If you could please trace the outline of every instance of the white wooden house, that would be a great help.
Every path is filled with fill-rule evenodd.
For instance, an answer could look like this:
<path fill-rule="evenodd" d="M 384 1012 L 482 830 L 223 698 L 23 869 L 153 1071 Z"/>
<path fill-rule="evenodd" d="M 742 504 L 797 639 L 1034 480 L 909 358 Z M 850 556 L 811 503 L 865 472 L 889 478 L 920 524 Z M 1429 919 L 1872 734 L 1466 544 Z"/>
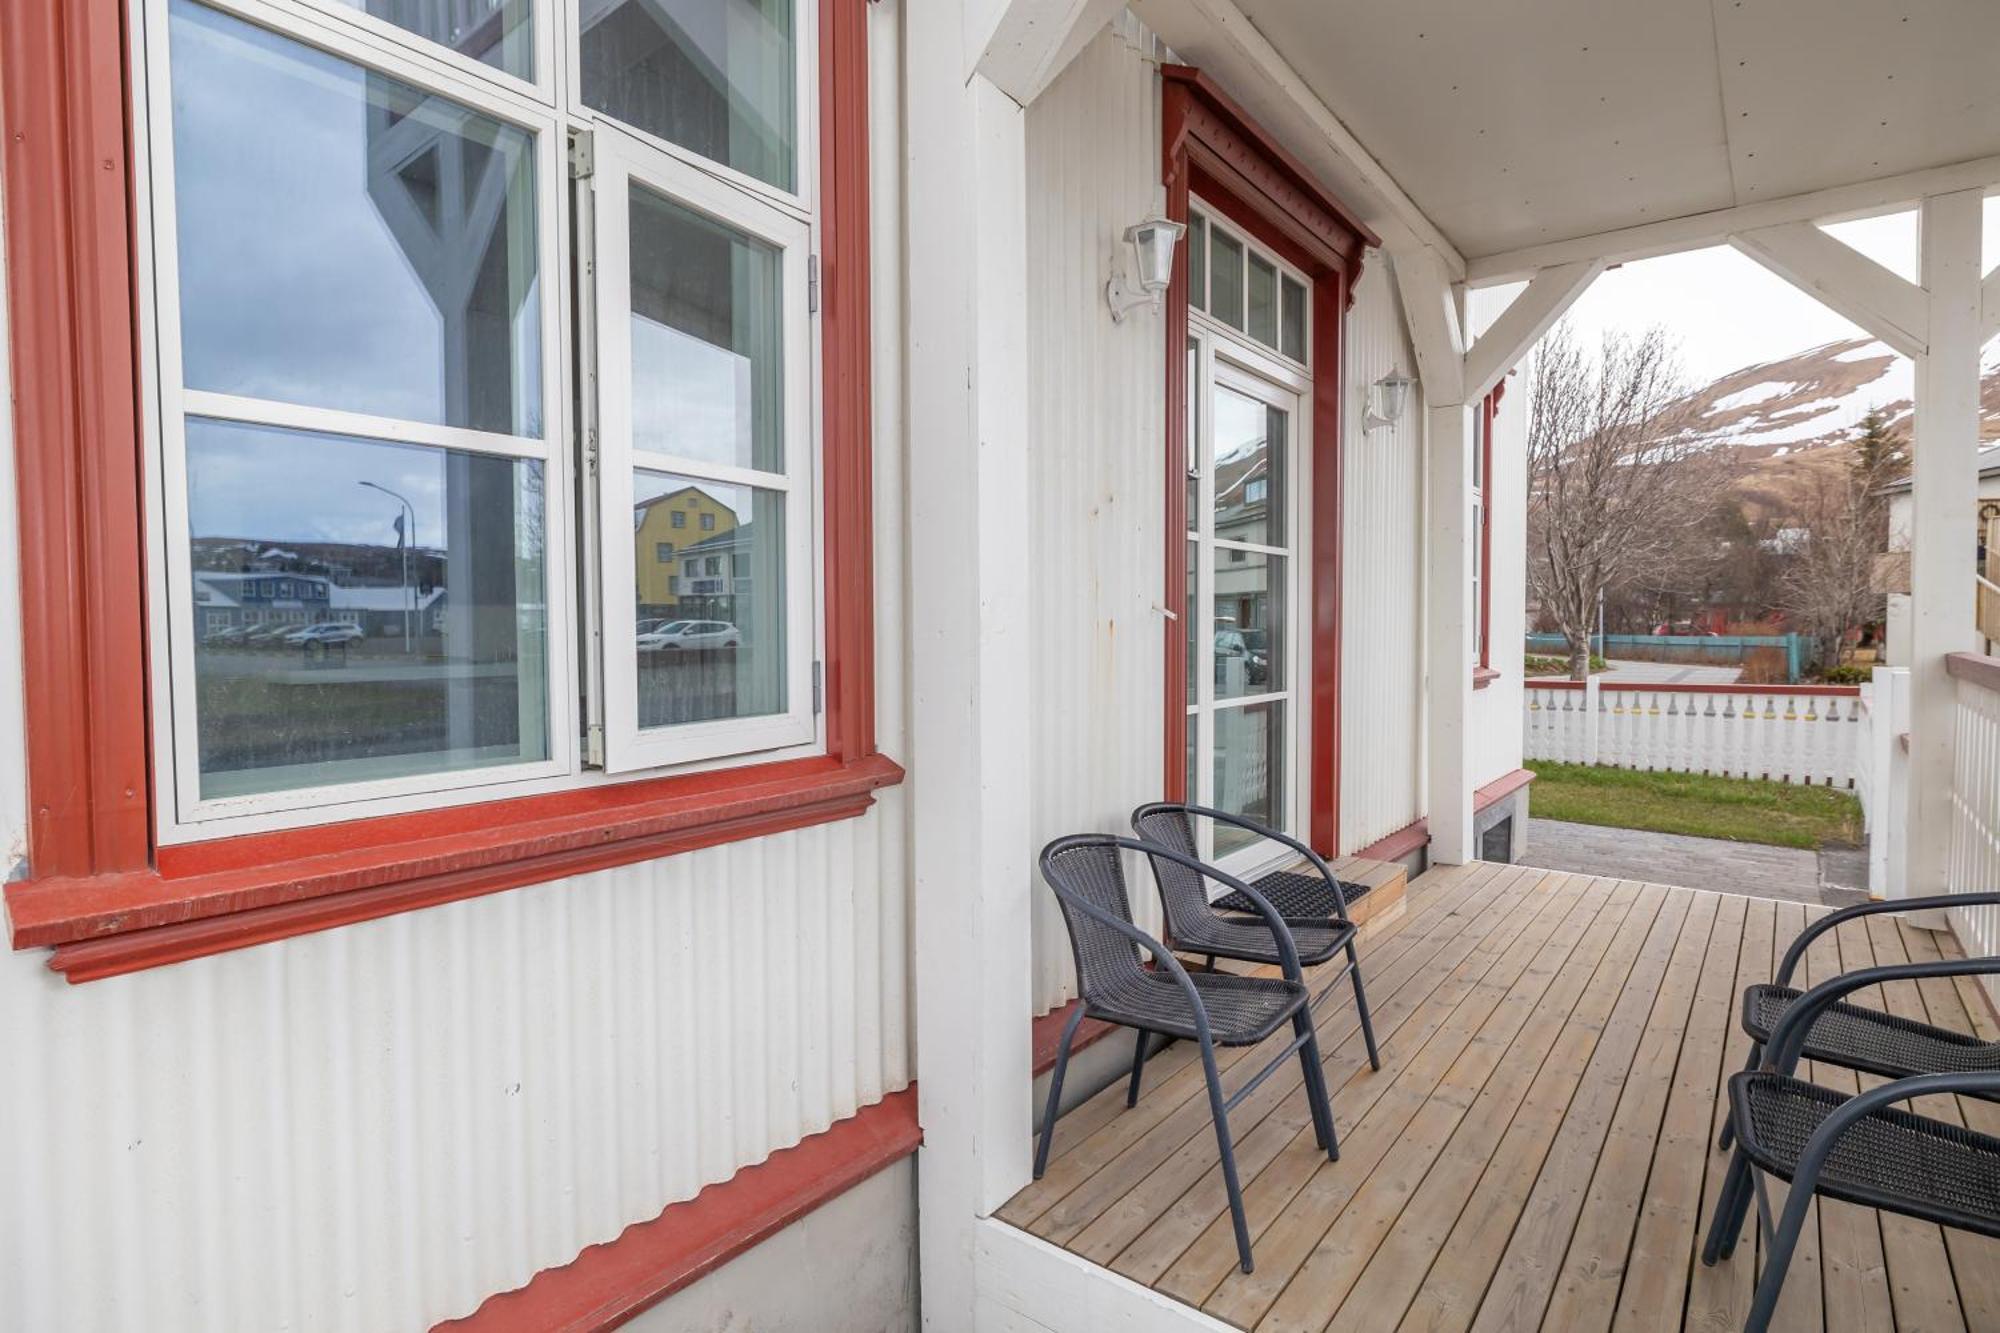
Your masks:
<path fill-rule="evenodd" d="M 1707 1135 L 1731 991 L 1787 921 L 1719 894 L 1543 881 L 1503 868 L 1524 811 L 1519 643 L 1523 604 L 1524 402 L 1507 373 L 1605 265 L 1730 240 L 1918 361 L 1906 880 L 1913 893 L 1979 887 L 1999 872 L 2000 664 L 1974 657 L 1959 541 L 1973 520 L 1980 344 L 2000 326 L 2000 286 L 1978 249 L 1982 200 L 2000 184 L 2000 11 L 1964 4 L 1373 5 L 1342 0 L 49 0 L 0 8 L 5 313 L 0 428 L 0 828 L 13 859 L 0 985 L 0 1329 L 944 1330 L 1391 1326 L 1447 1290 L 1414 1286 L 1449 1252 L 1473 1275 L 1630 1271 L 1608 1299 L 1648 1311 L 1654 1282 L 1694 1315 L 1704 1279 L 1649 1232 L 1699 1210 L 1703 1165 L 1690 1155 L 1695 1208 L 1649 1210 L 1631 1267 L 1575 1249 L 1592 1225 L 1457 1240 L 1447 1194 L 1417 1194 L 1437 1243 L 1331 1284 L 1304 1252 L 1264 1268 L 1272 1293 L 1189 1285 L 1215 1211 L 1198 1140 L 1161 1175 L 1157 1137 L 1063 1141 L 1059 1179 L 1131 1149 L 1068 1201 L 1027 1193 L 1037 1049 L 1074 997 L 1067 942 L 1034 853 L 1060 833 L 1121 830 L 1139 802 L 1185 796 L 1282 825 L 1376 886 L 1370 969 L 1425 978 L 1410 941 L 1513 965 L 1487 920 L 1627 965 L 1577 1002 L 1613 1040 L 1640 1042 L 1652 996 L 1694 994 L 1708 1082 L 1664 1083 L 1633 1060 L 1588 1084 L 1600 1101 L 1637 1086 L 1700 1130 L 1630 1141 L 1697 1144 Z M 307 667 L 204 637 L 194 550 L 284 550 L 287 574 L 440 595 L 435 635 L 378 635 Z M 686 497 L 689 543 L 729 532 L 735 645 L 641 655 L 635 513 L 662 494 Z M 1922 281 L 1906 282 L 1829 240 L 1814 221 L 1906 206 L 1923 210 Z M 1597 1287 L 1541 1291 L 1519 1325 L 1460 1300 L 1436 1325 L 1601 1327 Z M 1311 1186 L 1258 1223 L 1311 1249 L 1346 1207 Z M 1437 1188 L 1474 1188 L 1489 1157 L 1438 1140 Z M 1526 283 L 1483 336 L 1467 334 L 1468 289 Z M 1449 978 L 1467 1021 L 1543 1009 Z M 1868 1301 L 1921 1280 L 1902 1252 L 1855 1279 Z M 1397 1063 L 1431 1011 L 1384 991 Z M 1389 1222 L 1416 1184 L 1379 1172 L 1364 1198 Z M 1407 1126 L 1374 1136 L 1421 1178 L 1426 1140 Z M 1045 1222 L 1087 1194 L 1128 1220 Z M 1992 949 L 1994 922 L 1960 913 L 1964 949 Z M 1982 1288 L 1962 1275 L 1951 1308 L 1976 1327 Z M 1597 1163 L 1563 1121 L 1552 1162 Z M 1557 1037 L 1539 1018 L 1479 1050 Z M 1264 851 L 1208 848 L 1239 869 Z"/>

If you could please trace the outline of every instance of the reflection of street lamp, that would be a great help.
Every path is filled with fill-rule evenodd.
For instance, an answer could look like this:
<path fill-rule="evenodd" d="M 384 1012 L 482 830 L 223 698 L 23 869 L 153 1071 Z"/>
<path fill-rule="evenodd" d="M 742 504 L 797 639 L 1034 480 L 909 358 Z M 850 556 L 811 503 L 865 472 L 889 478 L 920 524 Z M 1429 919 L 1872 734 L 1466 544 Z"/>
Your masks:
<path fill-rule="evenodd" d="M 414 510 L 407 498 L 396 492 L 371 481 L 359 480 L 358 485 L 376 490 L 398 501 L 407 514 L 407 523 L 401 535 L 402 561 L 402 578 L 405 595 L 404 626 L 405 648 L 406 654 L 412 652 L 412 617 L 414 606 L 409 566 L 410 550 L 415 546 L 414 519 Z"/>

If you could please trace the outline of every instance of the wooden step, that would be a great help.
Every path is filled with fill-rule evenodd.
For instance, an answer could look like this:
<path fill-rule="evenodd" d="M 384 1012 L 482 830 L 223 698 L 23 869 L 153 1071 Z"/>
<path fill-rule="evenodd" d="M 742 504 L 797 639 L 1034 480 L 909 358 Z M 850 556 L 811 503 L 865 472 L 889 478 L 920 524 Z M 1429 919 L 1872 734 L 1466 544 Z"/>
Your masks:
<path fill-rule="evenodd" d="M 1349 905 L 1350 915 L 1360 927 L 1359 937 L 1365 939 L 1402 916 L 1406 910 L 1407 872 L 1402 863 L 1373 860 L 1357 857 L 1344 857 L 1330 863 L 1336 874 L 1344 881 L 1368 886 L 1368 893 Z"/>

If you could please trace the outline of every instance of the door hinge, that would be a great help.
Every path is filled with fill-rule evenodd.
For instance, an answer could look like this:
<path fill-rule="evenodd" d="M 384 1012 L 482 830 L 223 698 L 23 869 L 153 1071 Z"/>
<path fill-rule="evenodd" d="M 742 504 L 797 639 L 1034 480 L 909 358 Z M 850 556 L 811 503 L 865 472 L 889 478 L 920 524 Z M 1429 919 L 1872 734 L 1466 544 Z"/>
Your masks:
<path fill-rule="evenodd" d="M 816 313 L 819 309 L 820 275 L 820 265 L 819 256 L 815 254 L 808 257 L 808 313 Z"/>
<path fill-rule="evenodd" d="M 594 175 L 594 143 L 590 131 L 576 130 L 568 134 L 568 167 L 570 176 L 574 179 L 585 179 Z"/>
<path fill-rule="evenodd" d="M 588 724 L 586 731 L 586 747 L 585 761 L 588 766 L 600 768 L 604 767 L 604 730 L 601 722 L 593 722 Z"/>
<path fill-rule="evenodd" d="M 812 705 L 814 716 L 823 713 L 823 663 L 816 659 L 812 665 Z"/>

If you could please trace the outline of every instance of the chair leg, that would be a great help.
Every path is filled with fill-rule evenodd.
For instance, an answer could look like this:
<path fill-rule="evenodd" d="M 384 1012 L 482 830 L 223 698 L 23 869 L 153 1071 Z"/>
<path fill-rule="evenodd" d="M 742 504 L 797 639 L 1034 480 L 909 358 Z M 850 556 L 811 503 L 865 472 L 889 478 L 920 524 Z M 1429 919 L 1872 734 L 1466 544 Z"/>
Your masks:
<path fill-rule="evenodd" d="M 1349 961 L 1350 973 L 1356 1001 L 1357 1009 L 1371 1068 L 1379 1072 L 1382 1067 L 1355 946 L 1351 939 L 1346 950 Z"/>
<path fill-rule="evenodd" d="M 1783 1288 L 1789 1265 L 1802 1229 L 1806 1212 L 1814 1196 L 1816 1173 L 1793 1182 L 1782 1216 L 1770 1241 L 1764 1263 L 1764 1267 L 1744 1329 L 1745 1333 L 1766 1333 Z"/>
<path fill-rule="evenodd" d="M 1304 1071 L 1305 1088 L 1319 1146 L 1326 1151 L 1330 1160 L 1339 1161 L 1339 1148 L 1329 1096 L 1315 1031 L 1308 1013 L 1303 1011 L 1294 1024 L 1303 1026 L 1302 1034 L 1306 1039 L 1300 1053 Z"/>
<path fill-rule="evenodd" d="M 1728 1151 L 1734 1140 L 1733 1106 L 1725 1111 L 1725 1119 L 1717 1145 L 1720 1150 Z M 1745 1072 L 1754 1072 L 1760 1063 L 1762 1051 L 1761 1044 L 1753 1042 L 1750 1050 L 1750 1054 L 1745 1066 Z"/>
<path fill-rule="evenodd" d="M 1033 1173 L 1035 1179 L 1040 1179 L 1045 1172 L 1060 1101 L 1060 1096 L 1073 1037 L 1084 1015 L 1083 1005 L 1079 1000 L 1075 1005 L 1060 1038 L 1056 1060 L 1051 1072 L 1050 1086 L 1045 1107 L 1044 1121 L 1039 1139 Z"/>
<path fill-rule="evenodd" d="M 1231 1211 L 1241 1270 L 1247 1275 L 1255 1269 L 1225 1104 L 1212 1046 L 1204 1040 L 1201 1052 L 1225 1185 Z"/>
<path fill-rule="evenodd" d="M 1132 1068 L 1128 1086 L 1127 1104 L 1128 1108 L 1135 1107 L 1139 1096 L 1143 1066 L 1147 1052 L 1148 1041 L 1150 1034 L 1147 1029 L 1137 1029 L 1136 1043 Z"/>
<path fill-rule="evenodd" d="M 1717 1203 L 1716 1210 L 1702 1253 L 1703 1263 L 1712 1265 L 1732 1254 L 1741 1231 L 1753 1191 L 1751 1174 L 1754 1169 L 1747 1156 L 1739 1146 L 1732 1157 Z"/>

